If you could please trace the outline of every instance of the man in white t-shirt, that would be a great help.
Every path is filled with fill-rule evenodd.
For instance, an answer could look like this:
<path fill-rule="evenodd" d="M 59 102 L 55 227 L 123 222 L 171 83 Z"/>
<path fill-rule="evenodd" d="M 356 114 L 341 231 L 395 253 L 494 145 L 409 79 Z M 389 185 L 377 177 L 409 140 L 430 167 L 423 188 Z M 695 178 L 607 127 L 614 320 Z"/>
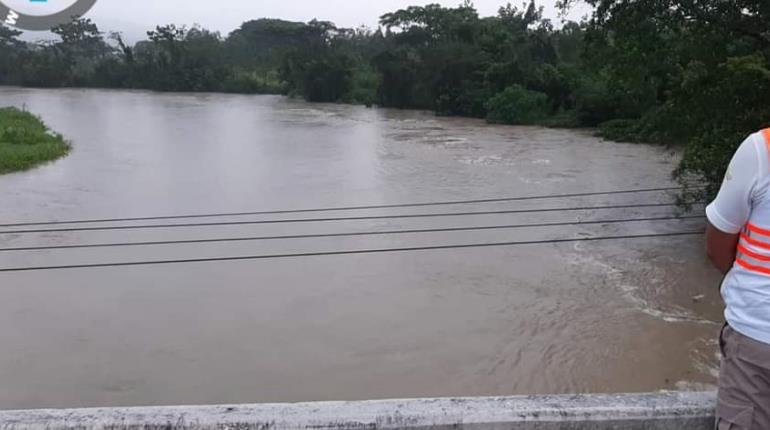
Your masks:
<path fill-rule="evenodd" d="M 721 334 L 720 343 L 723 358 L 720 373 L 717 419 L 717 429 L 752 430 L 770 430 L 770 128 L 747 138 L 734 155 L 717 198 L 705 209 L 709 223 L 706 234 L 708 255 L 715 266 L 726 275 L 722 285 L 722 293 L 726 306 L 726 324 Z"/>

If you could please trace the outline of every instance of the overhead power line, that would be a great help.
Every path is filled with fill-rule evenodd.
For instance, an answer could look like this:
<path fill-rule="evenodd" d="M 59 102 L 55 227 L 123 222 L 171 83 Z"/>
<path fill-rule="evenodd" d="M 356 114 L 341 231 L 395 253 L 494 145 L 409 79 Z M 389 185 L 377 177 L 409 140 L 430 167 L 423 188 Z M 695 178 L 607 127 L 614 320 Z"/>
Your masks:
<path fill-rule="evenodd" d="M 41 222 L 31 222 L 4 224 L 0 224 L 1 228 L 12 227 L 23 227 L 68 224 L 80 224 L 160 220 L 226 217 L 286 214 L 377 209 L 441 206 L 448 205 L 459 205 L 508 202 L 567 198 L 612 195 L 682 190 L 681 186 L 652 188 L 615 191 L 529 196 L 449 201 L 416 203 L 335 207 L 300 209 L 223 213 L 195 214 L 167 216 L 131 217 L 127 218 L 93 219 Z"/>
<path fill-rule="evenodd" d="M 251 225 L 296 223 L 347 221 L 397 219 L 403 219 L 489 215 L 560 212 L 619 209 L 661 207 L 672 207 L 678 205 L 674 203 L 653 203 L 651 204 L 614 205 L 601 206 L 569 207 L 538 209 L 526 209 L 472 212 L 387 215 L 347 217 L 312 218 L 286 219 L 200 223 L 159 224 L 118 226 L 78 227 L 47 229 L 15 230 L 8 230 L 0 231 L 0 235 L 15 234 L 47 233 L 62 232 L 120 230 L 147 229 L 178 228 L 218 226 Z"/>
<path fill-rule="evenodd" d="M 443 228 L 375 231 L 340 233 L 263 236 L 204 239 L 158 241 L 128 242 L 44 246 L 5 248 L 0 248 L 0 252 L 12 252 L 99 248 L 189 244 L 195 244 L 275 240 L 344 237 L 411 234 L 449 232 L 478 231 L 565 226 L 596 225 L 676 220 L 703 219 L 702 215 L 696 216 L 664 217 L 621 219 L 598 220 L 567 222 L 481 226 Z"/>
<path fill-rule="evenodd" d="M 394 253 L 439 250 L 502 247 L 547 244 L 572 243 L 596 241 L 622 240 L 684 236 L 691 235 L 701 235 L 702 231 L 692 231 L 688 232 L 682 232 L 655 234 L 615 236 L 548 240 L 483 243 L 450 245 L 372 249 L 348 250 L 338 251 L 273 254 L 207 258 L 145 261 L 110 263 L 83 264 L 52 266 L 20 267 L 0 269 L 0 273 L 74 269 L 121 267 L 159 265 L 238 261 L 280 259 L 348 255 Z"/>

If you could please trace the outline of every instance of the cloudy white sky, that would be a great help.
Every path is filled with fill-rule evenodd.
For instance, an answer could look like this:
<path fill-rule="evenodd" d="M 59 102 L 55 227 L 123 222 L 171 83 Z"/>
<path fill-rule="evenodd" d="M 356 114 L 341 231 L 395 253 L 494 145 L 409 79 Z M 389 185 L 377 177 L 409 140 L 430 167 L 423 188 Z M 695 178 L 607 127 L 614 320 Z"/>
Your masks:
<path fill-rule="evenodd" d="M 225 35 L 247 20 L 264 17 L 271 17 L 305 22 L 315 18 L 332 21 L 340 26 L 351 27 L 362 25 L 376 27 L 379 15 L 411 5 L 422 5 L 432 3 L 439 3 L 446 6 L 457 6 L 462 0 L 100 0 L 87 16 L 95 20 L 102 30 L 122 30 L 132 41 L 143 36 L 145 31 L 159 24 L 171 23 L 182 24 L 197 23 L 220 32 Z M 60 11 L 75 0 L 48 0 L 49 6 L 34 5 L 28 0 L 0 0 L 7 5 L 23 12 L 33 13 L 34 9 L 57 7 Z M 475 0 L 474 4 L 483 16 L 496 14 L 499 7 L 505 4 L 508 0 Z M 555 6 L 556 0 L 541 0 L 537 3 L 545 7 L 547 16 L 557 23 L 559 19 Z M 570 14 L 569 19 L 579 19 L 589 11 L 584 7 L 578 7 Z M 513 5 L 519 5 L 523 0 L 514 0 Z"/>

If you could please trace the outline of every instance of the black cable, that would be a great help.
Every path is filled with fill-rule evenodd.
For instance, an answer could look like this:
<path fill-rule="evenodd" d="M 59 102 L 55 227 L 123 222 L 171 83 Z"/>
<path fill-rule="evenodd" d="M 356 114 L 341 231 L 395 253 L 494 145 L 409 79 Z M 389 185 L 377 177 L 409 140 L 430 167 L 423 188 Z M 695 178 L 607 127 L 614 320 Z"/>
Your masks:
<path fill-rule="evenodd" d="M 169 260 L 146 261 L 115 263 L 81 264 L 75 265 L 29 267 L 6 268 L 0 269 L 0 273 L 9 272 L 19 272 L 53 270 L 97 268 L 139 266 L 175 264 L 182 264 L 254 260 L 276 259 L 365 254 L 410 252 L 421 251 L 478 248 L 544 244 L 550 244 L 580 242 L 612 240 L 623 240 L 643 238 L 652 238 L 694 235 L 701 235 L 702 231 L 695 232 L 683 232 L 656 234 L 582 238 L 533 241 L 506 242 L 471 244 L 394 248 L 315 252 L 311 252 L 288 254 L 273 254 L 246 256 Z"/>
<path fill-rule="evenodd" d="M 201 223 L 172 224 L 93 227 L 84 227 L 49 229 L 31 230 L 12 230 L 0 231 L 0 235 L 7 234 L 20 234 L 89 231 L 124 230 L 141 229 L 176 228 L 218 226 L 247 225 L 319 222 L 346 221 L 418 218 L 446 217 L 484 215 L 516 214 L 527 213 L 556 212 L 617 209 L 656 207 L 668 207 L 677 206 L 677 203 L 657 203 L 653 204 L 617 205 L 589 207 L 578 207 L 535 209 L 526 209 L 493 211 L 428 214 L 394 215 L 361 216 L 357 217 L 310 218 L 273 220 Z"/>
<path fill-rule="evenodd" d="M 639 222 L 697 219 L 703 219 L 702 215 L 695 216 L 667 217 L 606 220 L 599 220 L 568 222 L 485 226 L 403 230 L 397 230 L 373 232 L 333 233 L 296 235 L 244 237 L 230 238 L 184 240 L 157 241 L 114 243 L 44 246 L 9 248 L 0 248 L 0 252 L 12 252 L 96 248 L 187 244 L 194 244 L 253 241 L 343 237 L 389 235 L 448 232 L 494 230 L 561 226 L 613 224 Z"/>
<path fill-rule="evenodd" d="M 664 187 L 660 188 L 654 188 L 604 192 L 594 192 L 567 194 L 482 199 L 470 200 L 437 202 L 379 205 L 339 207 L 307 209 L 225 213 L 203 214 L 125 218 L 80 220 L 0 224 L 0 227 L 14 227 L 95 223 L 141 221 L 200 218 L 246 216 L 284 214 L 357 210 L 397 208 L 476 204 L 549 199 L 609 195 L 681 190 L 681 187 Z"/>

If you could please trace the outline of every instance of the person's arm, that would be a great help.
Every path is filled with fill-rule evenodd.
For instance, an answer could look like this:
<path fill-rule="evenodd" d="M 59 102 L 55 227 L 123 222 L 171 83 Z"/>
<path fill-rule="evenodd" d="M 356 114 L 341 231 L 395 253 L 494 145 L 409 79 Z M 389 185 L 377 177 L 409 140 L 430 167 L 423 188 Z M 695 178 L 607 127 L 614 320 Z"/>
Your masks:
<path fill-rule="evenodd" d="M 722 232 L 709 222 L 706 231 L 706 239 L 707 255 L 712 263 L 721 273 L 725 274 L 730 271 L 735 261 L 738 241 L 739 241 L 740 234 L 731 234 Z"/>
<path fill-rule="evenodd" d="M 748 222 L 751 212 L 753 191 L 759 177 L 760 165 L 760 155 L 752 135 L 737 150 L 731 162 L 719 193 L 715 200 L 707 207 L 706 212 L 709 223 L 706 232 L 706 246 L 707 254 L 714 266 L 723 273 L 729 272 L 735 261 L 740 232 Z"/>

